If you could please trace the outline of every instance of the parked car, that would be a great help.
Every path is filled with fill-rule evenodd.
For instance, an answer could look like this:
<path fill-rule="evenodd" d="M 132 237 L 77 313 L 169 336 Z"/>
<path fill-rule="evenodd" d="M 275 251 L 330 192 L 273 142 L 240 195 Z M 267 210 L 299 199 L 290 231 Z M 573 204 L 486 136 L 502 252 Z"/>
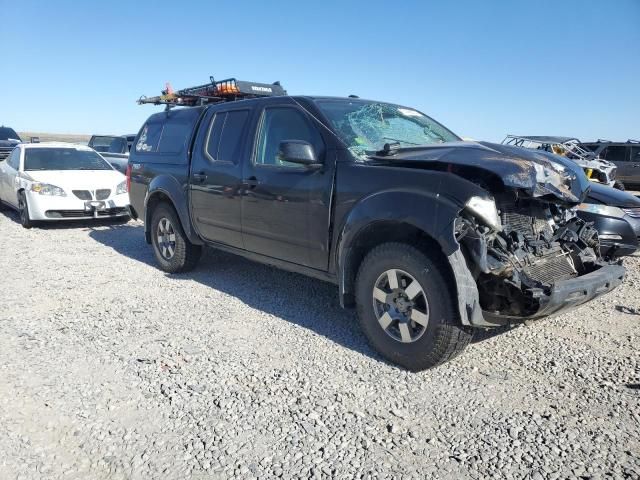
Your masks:
<path fill-rule="evenodd" d="M 90 147 L 60 142 L 21 144 L 14 149 L 6 160 L 0 162 L 0 205 L 4 204 L 20 212 L 20 223 L 26 228 L 32 227 L 36 222 L 115 217 L 125 217 L 129 215 L 129 203 L 126 179 L 124 175 L 117 171 Z"/>
<path fill-rule="evenodd" d="M 617 169 L 615 164 L 611 162 L 597 157 L 589 150 L 582 147 L 578 139 L 570 137 L 542 136 L 530 136 L 508 135 L 502 143 L 506 145 L 511 145 L 540 151 L 544 151 L 568 158 L 578 164 L 584 171 L 589 180 L 622 190 L 626 189 L 624 185 L 617 175 Z"/>
<path fill-rule="evenodd" d="M 131 134 L 132 135 L 113 136 L 97 135 L 93 135 L 89 141 L 88 146 L 100 153 L 111 165 L 123 174 L 126 172 L 129 154 L 135 135 Z"/>
<path fill-rule="evenodd" d="M 617 177 L 626 184 L 635 187 L 640 187 L 640 141 L 631 139 L 624 142 L 613 142 L 606 140 L 599 140 L 595 142 L 586 142 L 581 144 L 582 147 L 592 152 L 598 158 L 611 162 L 617 166 Z"/>
<path fill-rule="evenodd" d="M 3 126 L 0 126 L 0 161 L 1 161 L 7 158 L 15 146 L 22 141 L 19 135 L 11 128 Z"/>
<path fill-rule="evenodd" d="M 632 194 L 602 185 L 593 183 L 587 197 L 579 206 L 578 216 L 588 222 L 594 222 L 594 226 L 599 234 L 601 254 L 607 258 L 617 258 L 635 253 L 639 249 L 640 229 L 640 199 Z"/>
<path fill-rule="evenodd" d="M 131 152 L 128 171 L 133 214 L 144 220 L 146 241 L 151 244 L 161 270 L 180 273 L 195 267 L 205 245 L 337 284 L 342 306 L 356 306 L 360 324 L 371 344 L 386 358 L 412 370 L 429 368 L 451 359 L 469 344 L 474 328 L 488 328 L 545 317 L 584 303 L 617 287 L 623 280 L 625 267 L 599 257 L 597 231 L 576 216 L 574 207 L 582 202 L 590 185 L 579 165 L 552 154 L 485 142 L 465 142 L 441 124 L 413 108 L 354 98 L 290 96 L 272 85 L 235 82 L 228 96 L 218 83 L 201 90 L 190 89 L 143 102 L 172 105 L 203 105 L 152 114 L 139 132 Z"/>

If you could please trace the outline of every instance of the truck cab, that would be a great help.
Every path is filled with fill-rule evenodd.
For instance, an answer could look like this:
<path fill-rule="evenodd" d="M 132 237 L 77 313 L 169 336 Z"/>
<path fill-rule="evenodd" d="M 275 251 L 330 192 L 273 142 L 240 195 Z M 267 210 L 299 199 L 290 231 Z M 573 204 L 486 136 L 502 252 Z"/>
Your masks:
<path fill-rule="evenodd" d="M 163 271 L 174 273 L 188 271 L 196 266 L 204 245 L 337 284 L 342 306 L 356 308 L 362 329 L 372 345 L 388 359 L 412 370 L 430 368 L 454 357 L 470 342 L 474 328 L 489 328 L 538 319 L 575 307 L 611 290 L 622 282 L 625 270 L 619 263 L 602 259 L 596 230 L 575 215 L 575 207 L 586 197 L 590 183 L 575 163 L 546 153 L 483 142 L 464 142 L 447 128 L 413 108 L 356 98 L 289 96 L 277 85 L 220 82 L 155 97 L 144 102 L 180 106 L 151 115 L 134 140 L 127 170 L 132 208 L 145 224 L 145 234 Z"/>

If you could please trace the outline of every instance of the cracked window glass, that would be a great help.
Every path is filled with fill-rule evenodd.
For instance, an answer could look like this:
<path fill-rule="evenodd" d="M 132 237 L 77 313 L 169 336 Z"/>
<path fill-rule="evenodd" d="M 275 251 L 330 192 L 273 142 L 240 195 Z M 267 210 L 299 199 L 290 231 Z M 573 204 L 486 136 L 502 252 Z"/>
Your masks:
<path fill-rule="evenodd" d="M 434 144 L 461 140 L 456 135 L 434 120 L 416 110 L 385 103 L 370 102 L 358 100 L 328 100 L 316 102 L 328 118 L 335 132 L 353 154 L 360 158 L 372 155 L 382 150 L 385 144 L 397 144 L 401 147 L 409 147 Z"/>

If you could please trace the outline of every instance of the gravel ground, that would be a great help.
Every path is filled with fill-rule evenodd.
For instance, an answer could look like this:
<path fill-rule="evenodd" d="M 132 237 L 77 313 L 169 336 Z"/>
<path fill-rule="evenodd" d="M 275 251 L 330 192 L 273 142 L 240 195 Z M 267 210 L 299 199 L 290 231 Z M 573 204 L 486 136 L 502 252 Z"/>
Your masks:
<path fill-rule="evenodd" d="M 0 478 L 133 479 L 230 478 L 493 478 L 640 478 L 640 373 L 638 324 L 640 319 L 640 258 L 626 260 L 630 275 L 623 286 L 605 297 L 566 315 L 477 340 L 462 356 L 434 370 L 413 375 L 384 362 L 365 343 L 352 312 L 340 310 L 335 286 L 209 250 L 196 272 L 171 277 L 156 269 L 140 223 L 65 225 L 27 231 L 18 226 L 16 215 L 0 214 L 2 282 L 0 300 Z"/>

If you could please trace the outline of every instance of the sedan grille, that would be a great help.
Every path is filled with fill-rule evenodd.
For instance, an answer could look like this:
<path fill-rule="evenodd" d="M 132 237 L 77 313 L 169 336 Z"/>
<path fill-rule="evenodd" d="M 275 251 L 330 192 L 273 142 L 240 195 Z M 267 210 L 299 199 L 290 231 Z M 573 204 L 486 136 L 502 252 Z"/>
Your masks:
<path fill-rule="evenodd" d="M 98 189 L 100 190 L 96 190 L 96 200 L 105 200 L 109 197 L 111 193 L 111 189 Z"/>
<path fill-rule="evenodd" d="M 111 189 L 99 189 L 94 192 L 87 190 L 73 190 L 74 195 L 78 198 L 82 200 L 88 201 L 94 199 L 94 193 L 95 195 L 95 200 L 104 200 L 108 199 L 111 193 Z"/>
<path fill-rule="evenodd" d="M 92 200 L 92 196 L 90 191 L 86 190 L 73 190 L 74 195 L 78 198 L 82 200 Z"/>
<path fill-rule="evenodd" d="M 623 208 L 623 211 L 628 215 L 633 218 L 640 218 L 640 207 L 634 207 L 632 208 Z"/>

